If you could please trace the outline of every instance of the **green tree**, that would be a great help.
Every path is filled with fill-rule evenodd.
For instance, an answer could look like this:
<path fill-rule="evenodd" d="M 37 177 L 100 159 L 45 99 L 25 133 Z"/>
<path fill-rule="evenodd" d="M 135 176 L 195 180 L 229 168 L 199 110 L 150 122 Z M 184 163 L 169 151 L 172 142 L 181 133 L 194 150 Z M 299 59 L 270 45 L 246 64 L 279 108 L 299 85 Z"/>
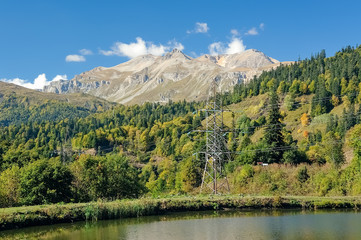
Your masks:
<path fill-rule="evenodd" d="M 314 116 L 320 115 L 328 112 L 332 109 L 331 98 L 331 93 L 326 90 L 324 79 L 323 77 L 319 77 L 317 86 L 315 94 L 312 100 L 311 109 L 311 115 Z"/>
<path fill-rule="evenodd" d="M 195 161 L 192 157 L 188 157 L 188 158 L 181 162 L 178 173 L 177 174 L 176 185 L 179 191 L 184 192 L 190 192 L 196 187 L 200 185 L 201 174 L 201 170 L 199 164 L 199 162 Z"/>
<path fill-rule="evenodd" d="M 109 198 L 115 198 L 119 199 L 124 198 L 136 198 L 144 192 L 144 186 L 140 182 L 137 171 L 134 167 L 130 166 L 128 161 L 126 157 L 114 154 L 106 156 L 106 164 L 105 164 L 107 171 L 107 179 L 105 189 L 106 187 L 106 194 L 102 197 Z"/>
<path fill-rule="evenodd" d="M 128 197 L 137 197 L 143 192 L 144 188 L 140 182 L 136 169 L 130 166 L 127 159 L 121 155 L 113 154 L 105 156 L 92 156 L 82 154 L 78 160 L 71 164 L 70 168 L 74 176 L 73 189 L 76 199 L 80 201 L 84 201 L 95 200 L 99 198 L 118 199 Z"/>
<path fill-rule="evenodd" d="M 271 163 L 277 163 L 281 161 L 283 152 L 282 148 L 285 146 L 284 142 L 284 138 L 282 132 L 284 126 L 281 122 L 281 115 L 279 109 L 279 102 L 277 94 L 274 92 L 270 92 L 270 99 L 269 106 L 267 123 L 265 128 L 264 137 L 265 141 L 270 148 L 270 152 L 268 154 L 268 161 Z"/>
<path fill-rule="evenodd" d="M 323 141 L 323 145 L 325 150 L 325 158 L 327 162 L 329 162 L 338 168 L 339 166 L 345 162 L 344 155 L 342 148 L 342 143 L 338 137 L 332 132 L 328 132 L 324 137 Z"/>
<path fill-rule="evenodd" d="M 297 178 L 300 183 L 302 183 L 306 182 L 309 178 L 309 176 L 308 171 L 306 166 L 304 166 L 300 168 L 297 173 Z"/>
<path fill-rule="evenodd" d="M 20 173 L 21 175 L 20 169 L 17 165 L 13 165 L 13 166 L 7 169 L 0 174 L 0 207 L 12 207 L 17 205 L 20 201 Z"/>
<path fill-rule="evenodd" d="M 287 110 L 291 111 L 295 109 L 295 98 L 294 94 L 291 93 L 291 94 L 286 95 L 285 99 L 284 100 L 284 105 L 286 106 Z"/>
<path fill-rule="evenodd" d="M 354 151 L 354 157 L 353 162 L 354 162 L 359 166 L 357 167 L 361 168 L 361 140 L 360 135 L 361 137 L 361 124 L 357 124 L 351 131 L 349 139 L 348 137 L 348 142 L 353 149 Z"/>
<path fill-rule="evenodd" d="M 23 169 L 20 181 L 20 189 L 21 199 L 22 203 L 30 205 L 35 204 L 54 203 L 62 201 L 66 202 L 70 200 L 71 196 L 71 192 L 70 187 L 72 179 L 71 173 L 67 166 L 61 162 L 59 157 L 55 158 L 38 160 L 29 164 Z"/>

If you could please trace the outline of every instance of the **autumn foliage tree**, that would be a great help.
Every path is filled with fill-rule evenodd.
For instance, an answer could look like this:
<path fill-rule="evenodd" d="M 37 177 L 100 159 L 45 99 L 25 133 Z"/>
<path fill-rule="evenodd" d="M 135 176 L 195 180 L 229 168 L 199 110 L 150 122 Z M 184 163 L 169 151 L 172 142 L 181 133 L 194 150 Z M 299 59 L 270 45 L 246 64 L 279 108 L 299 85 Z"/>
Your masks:
<path fill-rule="evenodd" d="M 301 121 L 302 126 L 304 126 L 304 127 L 309 125 L 310 121 L 310 118 L 308 114 L 307 113 L 303 113 L 300 119 Z"/>

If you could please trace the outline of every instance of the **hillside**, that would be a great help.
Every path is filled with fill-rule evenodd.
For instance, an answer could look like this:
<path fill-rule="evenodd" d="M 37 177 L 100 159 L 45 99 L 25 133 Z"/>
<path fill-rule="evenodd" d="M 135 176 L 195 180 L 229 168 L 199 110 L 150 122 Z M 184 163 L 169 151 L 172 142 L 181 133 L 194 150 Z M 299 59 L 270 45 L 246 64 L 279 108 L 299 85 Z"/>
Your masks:
<path fill-rule="evenodd" d="M 159 57 L 151 55 L 139 56 L 129 61 L 110 68 L 98 67 L 94 69 L 76 76 L 71 81 L 61 81 L 53 82 L 48 86 L 44 88 L 44 92 L 50 92 L 62 94 L 78 92 L 83 92 L 112 101 L 129 105 L 134 104 L 141 104 L 145 102 L 159 102 L 178 101 L 186 99 L 190 101 L 196 100 L 197 101 L 206 99 L 210 83 L 216 77 L 222 91 L 227 91 L 232 89 L 234 85 L 247 82 L 255 75 L 259 75 L 264 70 L 268 70 L 280 65 L 281 63 L 267 56 L 263 53 L 253 49 L 237 54 L 213 56 L 206 55 L 196 58 L 191 58 L 175 48 L 173 51 Z"/>
<path fill-rule="evenodd" d="M 101 112 L 115 106 L 115 104 L 99 98 L 86 94 L 81 93 L 73 94 L 61 95 L 50 93 L 45 93 L 29 89 L 16 85 L 4 82 L 0 82 L 0 126 L 15 124 L 25 123 L 29 121 L 38 121 L 48 120 L 55 121 L 67 118 L 80 117 L 84 117 L 92 113 Z"/>
<path fill-rule="evenodd" d="M 203 130 L 207 115 L 195 110 L 205 108 L 205 103 L 181 101 L 164 104 L 152 103 L 129 106 L 119 105 L 103 112 L 99 112 L 83 117 L 60 120 L 47 119 L 42 122 L 23 121 L 23 124 L 0 127 L 0 181 L 5 187 L 0 189 L 0 206 L 9 206 L 64 202 L 82 202 L 103 199 L 135 197 L 145 194 L 156 196 L 168 194 L 198 193 L 201 185 L 202 175 L 205 168 L 204 153 L 206 140 L 204 134 L 191 130 Z M 221 94 L 223 106 L 234 111 L 234 119 L 231 113 L 224 113 L 225 126 L 234 130 L 222 134 L 232 159 L 222 163 L 233 193 L 243 194 L 281 195 L 356 196 L 361 195 L 361 90 L 361 47 L 348 47 L 327 58 L 323 50 L 311 58 L 264 72 L 246 84 L 236 85 L 231 93 Z M 265 166 L 257 166 L 259 162 L 269 163 Z"/>

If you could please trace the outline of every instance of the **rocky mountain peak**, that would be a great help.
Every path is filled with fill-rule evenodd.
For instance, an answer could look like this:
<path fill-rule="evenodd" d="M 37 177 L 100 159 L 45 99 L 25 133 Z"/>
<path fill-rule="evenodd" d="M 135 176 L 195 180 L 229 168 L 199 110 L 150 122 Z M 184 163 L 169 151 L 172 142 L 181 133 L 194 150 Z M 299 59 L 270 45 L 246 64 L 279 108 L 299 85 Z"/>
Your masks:
<path fill-rule="evenodd" d="M 173 53 L 182 53 L 182 51 L 176 48 L 175 48 L 170 52 Z"/>
<path fill-rule="evenodd" d="M 191 60 L 192 58 L 186 55 L 180 50 L 176 48 L 175 48 L 170 52 L 166 53 L 163 57 L 163 59 L 167 59 L 176 58 L 180 59 Z"/>

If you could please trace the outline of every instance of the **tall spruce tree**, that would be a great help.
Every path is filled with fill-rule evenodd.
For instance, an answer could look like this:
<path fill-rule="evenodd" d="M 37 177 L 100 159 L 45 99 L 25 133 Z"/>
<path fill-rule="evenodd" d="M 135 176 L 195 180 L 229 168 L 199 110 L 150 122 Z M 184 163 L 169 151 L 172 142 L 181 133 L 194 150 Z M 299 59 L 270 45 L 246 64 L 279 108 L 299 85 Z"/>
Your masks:
<path fill-rule="evenodd" d="M 284 125 L 280 122 L 281 116 L 279 109 L 279 100 L 277 95 L 275 91 L 270 92 L 270 100 L 269 109 L 266 127 L 265 128 L 264 139 L 268 146 L 269 146 L 270 150 L 268 154 L 269 163 L 279 163 L 282 159 L 283 152 L 282 148 L 285 146 L 283 133 L 282 132 Z"/>
<path fill-rule="evenodd" d="M 327 91 L 325 84 L 325 81 L 323 77 L 319 77 L 315 94 L 312 100 L 311 109 L 311 115 L 313 116 L 317 116 L 328 112 L 332 109 L 332 105 L 330 101 L 331 97 L 331 93 Z"/>

